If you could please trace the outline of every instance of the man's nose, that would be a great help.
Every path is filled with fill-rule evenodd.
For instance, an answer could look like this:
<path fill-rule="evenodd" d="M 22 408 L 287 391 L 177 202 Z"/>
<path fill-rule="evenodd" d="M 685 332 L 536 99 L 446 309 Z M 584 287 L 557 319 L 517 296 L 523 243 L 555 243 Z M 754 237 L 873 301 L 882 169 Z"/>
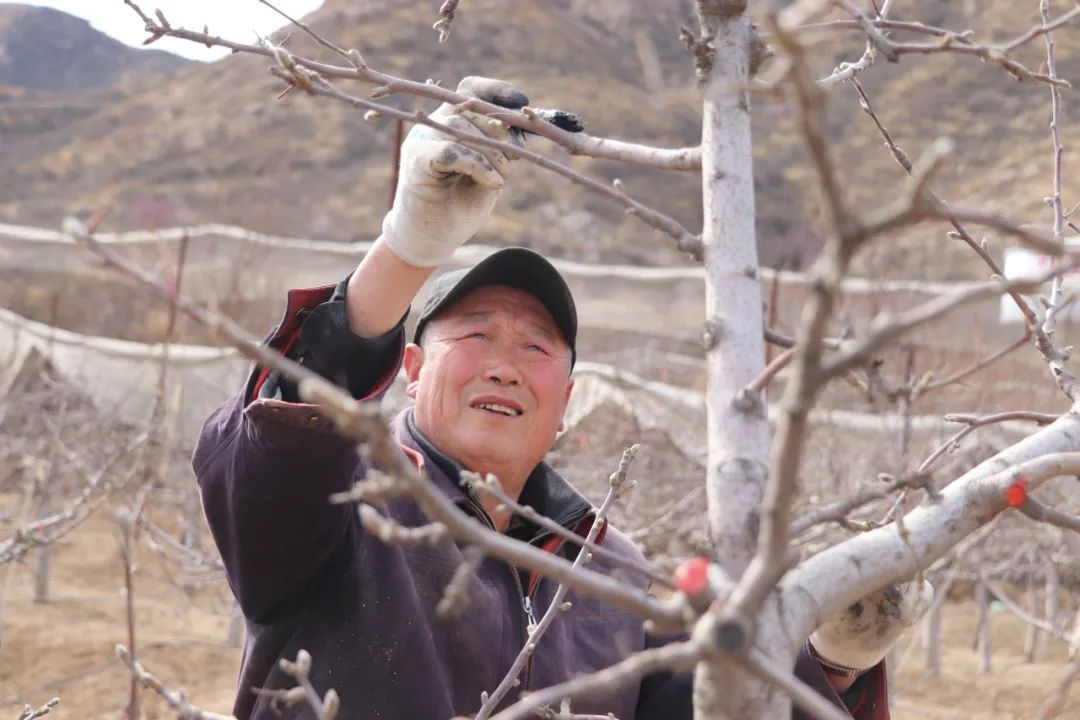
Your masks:
<path fill-rule="evenodd" d="M 514 361 L 504 351 L 497 351 L 486 368 L 485 379 L 497 385 L 519 385 L 522 379 L 521 374 Z"/>

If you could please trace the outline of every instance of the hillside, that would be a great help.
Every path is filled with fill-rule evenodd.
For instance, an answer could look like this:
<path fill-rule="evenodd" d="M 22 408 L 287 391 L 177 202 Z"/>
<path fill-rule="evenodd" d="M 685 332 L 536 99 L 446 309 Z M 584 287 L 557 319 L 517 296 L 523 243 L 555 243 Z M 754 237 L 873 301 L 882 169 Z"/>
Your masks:
<path fill-rule="evenodd" d="M 32 122 L 0 105 L 0 125 L 8 139 L 0 147 L 0 220 L 56 225 L 63 214 L 111 207 L 110 229 L 211 221 L 241 223 L 262 231 L 337 239 L 369 238 L 375 234 L 389 193 L 392 122 L 365 123 L 355 110 L 295 93 L 278 102 L 279 83 L 267 75 L 265 59 L 234 55 L 211 65 L 187 67 L 171 75 L 168 84 L 136 80 L 79 95 L 80 112 L 41 110 Z M 687 57 L 677 40 L 677 26 L 691 19 L 687 0 L 662 5 L 564 0 L 542 3 L 478 0 L 463 3 L 450 42 L 438 45 L 430 28 L 431 8 L 378 1 L 330 0 L 307 19 L 313 27 L 346 47 L 357 47 L 372 67 L 416 79 L 432 78 L 452 87 L 465 74 L 496 74 L 526 89 L 535 105 L 563 107 L 583 114 L 590 133 L 670 146 L 696 142 L 699 133 L 698 102 Z M 863 77 L 884 121 L 913 157 L 944 133 L 956 140 L 957 150 L 937 187 L 950 202 L 1013 211 L 1029 221 L 1049 221 L 1040 199 L 1050 190 L 1049 97 L 1047 86 L 1015 82 L 998 67 L 965 55 L 903 56 L 896 65 L 882 61 Z M 653 263 L 685 262 L 665 241 L 606 201 L 567 185 L 524 163 L 481 240 L 535 246 L 567 257 Z M 770 97 L 754 97 L 755 145 L 759 241 L 765 263 L 808 263 L 820 241 L 821 227 L 812 174 L 800 148 L 790 107 Z M 829 133 L 844 140 L 834 153 L 853 203 L 866 208 L 893 198 L 902 174 L 846 85 L 830 91 Z M 861 260 L 859 271 L 898 277 L 928 274 L 939 279 L 981 277 L 986 273 L 961 250 L 944 240 L 942 227 L 912 229 Z M 1007 0 L 968 1 L 922 0 L 900 6 L 897 17 L 974 31 L 979 40 L 1000 42 L 1038 21 L 1037 4 L 1021 9 Z M 573 165 L 608 179 L 622 178 L 629 191 L 674 215 L 692 229 L 700 228 L 700 192 L 695 177 L 574 158 Z M 1074 26 L 1056 32 L 1060 74 L 1080 80 L 1080 34 Z M 860 35 L 852 33 L 825 49 L 818 74 L 861 52 Z M 294 51 L 328 57 L 301 33 L 292 33 L 287 43 Z M 1018 57 L 1037 69 L 1043 48 L 1038 39 Z M 1066 147 L 1080 144 L 1080 127 L 1065 125 Z M 389 100 L 402 108 L 429 106 L 409 96 Z M 564 152 L 537 141 L 532 146 L 564 158 Z M 343 88 L 363 95 L 363 85 Z"/>
<path fill-rule="evenodd" d="M 158 51 L 141 51 L 127 46 L 92 28 L 88 22 L 51 8 L 6 3 L 0 5 L 0 85 L 9 85 L 32 90 L 71 92 L 110 85 L 121 78 L 136 75 L 166 75 L 191 62 L 171 54 Z"/>

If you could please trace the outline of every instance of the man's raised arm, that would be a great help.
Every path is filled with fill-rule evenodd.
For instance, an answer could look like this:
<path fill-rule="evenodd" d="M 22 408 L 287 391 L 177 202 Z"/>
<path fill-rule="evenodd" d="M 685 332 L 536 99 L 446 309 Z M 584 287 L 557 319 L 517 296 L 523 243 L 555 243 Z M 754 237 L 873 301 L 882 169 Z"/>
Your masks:
<path fill-rule="evenodd" d="M 358 530 L 351 506 L 332 505 L 328 496 L 346 489 L 365 471 L 352 443 L 338 436 L 331 423 L 315 406 L 300 402 L 293 384 L 266 369 L 254 368 L 243 390 L 208 418 L 192 457 L 208 522 L 224 562 L 232 589 L 248 619 L 266 621 L 285 608 L 325 566 L 348 532 Z M 393 206 L 384 219 L 381 237 L 347 280 L 335 286 L 290 291 L 284 319 L 266 341 L 271 347 L 341 386 L 361 401 L 379 399 L 396 375 L 405 345 L 404 318 L 418 291 L 433 271 L 476 233 L 492 211 L 512 159 L 498 150 L 476 151 L 426 126 L 413 127 L 402 147 L 402 165 Z M 454 106 L 442 105 L 431 118 L 469 133 L 510 140 L 507 127 Z M 466 77 L 458 92 L 515 109 L 527 104 L 527 98 L 502 81 Z"/>

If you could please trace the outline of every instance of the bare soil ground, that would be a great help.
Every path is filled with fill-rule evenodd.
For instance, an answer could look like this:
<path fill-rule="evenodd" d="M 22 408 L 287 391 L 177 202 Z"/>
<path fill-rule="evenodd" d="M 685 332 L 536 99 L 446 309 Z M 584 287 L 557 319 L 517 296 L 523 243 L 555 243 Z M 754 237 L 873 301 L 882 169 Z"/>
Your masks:
<path fill-rule="evenodd" d="M 122 718 L 128 683 L 126 670 L 113 653 L 116 643 L 127 643 L 122 572 L 117 529 L 108 512 L 102 511 L 55 546 L 51 602 L 36 605 L 32 599 L 32 561 L 15 566 L 6 598 L 4 640 L 0 650 L 0 717 L 16 717 L 25 702 L 38 705 L 57 695 L 62 699 L 52 716 L 58 720 L 81 718 Z M 1060 643 L 1051 646 L 1039 663 L 1023 663 L 1023 625 L 1007 613 L 993 615 L 993 672 L 980 675 L 971 647 L 975 621 L 972 603 L 966 602 L 946 606 L 943 677 L 928 680 L 920 649 L 915 645 L 894 681 L 894 719 L 899 720 L 1006 720 L 1031 717 L 1063 675 L 1066 654 Z M 171 687 L 185 689 L 192 701 L 207 709 L 226 713 L 231 705 L 240 652 L 223 648 L 227 617 L 227 594 L 222 583 L 186 592 L 174 586 L 175 569 L 142 545 L 140 549 L 136 586 L 139 654 L 145 664 Z M 157 698 L 144 693 L 144 716 L 151 720 L 174 717 Z M 1079 687 L 1060 717 L 1076 717 L 1080 710 Z M 0 497 L 0 509 L 9 511 L 13 496 Z M 6 568 L 0 568 L 0 582 L 5 582 Z"/>

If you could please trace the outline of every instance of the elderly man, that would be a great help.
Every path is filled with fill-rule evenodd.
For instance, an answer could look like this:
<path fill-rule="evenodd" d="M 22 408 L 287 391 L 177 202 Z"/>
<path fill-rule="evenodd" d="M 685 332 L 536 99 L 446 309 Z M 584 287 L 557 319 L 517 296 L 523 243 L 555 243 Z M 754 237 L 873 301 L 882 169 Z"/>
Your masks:
<path fill-rule="evenodd" d="M 554 594 L 556 583 L 489 557 L 478 566 L 461 617 L 442 620 L 435 609 L 463 554 L 452 541 L 433 548 L 386 544 L 363 530 L 352 508 L 327 501 L 365 475 L 367 465 L 314 406 L 301 403 L 293 385 L 271 372 L 255 370 L 242 391 L 207 420 L 193 459 L 208 520 L 249 629 L 234 712 L 240 719 L 279 717 L 270 700 L 251 689 L 291 687 L 277 662 L 306 648 L 315 658 L 311 680 L 321 692 L 333 686 L 341 696 L 342 717 L 435 720 L 476 713 L 485 692 L 497 686 Z M 462 469 L 497 476 L 505 492 L 573 532 L 586 534 L 593 520 L 592 505 L 543 461 L 559 430 L 573 386 L 577 321 L 572 296 L 556 269 L 539 255 L 521 247 L 499 251 L 471 269 L 438 277 L 408 345 L 403 321 L 424 281 L 482 226 L 508 174 L 511 158 L 493 149 L 476 150 L 419 125 L 404 143 L 400 184 L 378 240 L 350 277 L 335 287 L 291 291 L 284 320 L 268 339 L 270 345 L 344 387 L 360 401 L 377 401 L 403 365 L 412 408 L 394 419 L 393 430 L 402 450 L 459 508 L 495 530 L 568 558 L 576 549 L 486 497 L 477 497 L 458 481 Z M 818 632 L 798 659 L 796 674 L 861 720 L 888 718 L 882 657 L 913 616 L 910 592 L 892 596 L 901 619 L 868 634 L 852 613 Z M 524 692 L 603 668 L 660 641 L 647 636 L 639 619 L 599 601 L 571 593 L 572 606 L 543 636 L 504 706 Z M 638 720 L 691 718 L 690 676 L 659 674 L 617 689 L 604 689 L 574 702 L 574 712 Z M 508 107 L 523 107 L 528 99 L 503 82 L 469 77 L 458 91 Z M 432 117 L 469 132 L 509 140 L 506 127 L 457 108 L 443 105 Z M 411 499 L 389 501 L 385 513 L 402 526 L 418 526 L 427 521 Z M 605 527 L 600 542 L 621 555 L 643 562 L 641 554 L 619 530 Z M 599 556 L 590 567 L 604 573 L 613 569 Z"/>

